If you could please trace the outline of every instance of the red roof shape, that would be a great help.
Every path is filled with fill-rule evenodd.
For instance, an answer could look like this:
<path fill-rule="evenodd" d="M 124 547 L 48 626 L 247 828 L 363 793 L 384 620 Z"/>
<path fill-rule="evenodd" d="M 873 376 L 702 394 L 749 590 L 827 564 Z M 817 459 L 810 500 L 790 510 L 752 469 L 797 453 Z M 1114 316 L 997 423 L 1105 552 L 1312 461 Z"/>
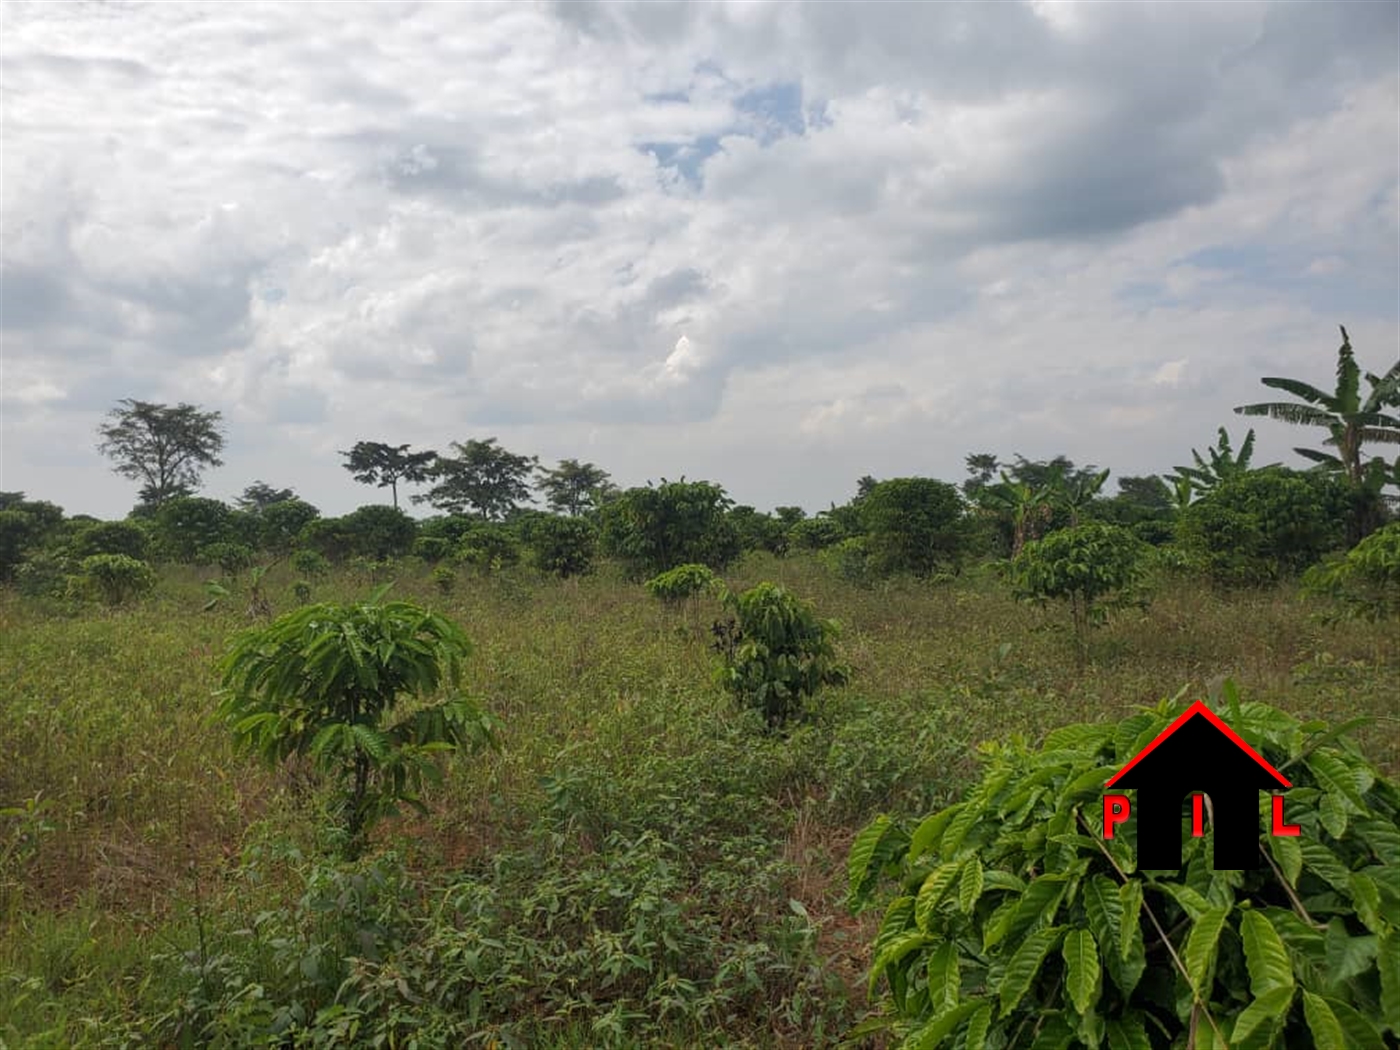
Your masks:
<path fill-rule="evenodd" d="M 1286 778 L 1236 733 L 1201 701 L 1196 701 L 1184 712 L 1105 783 L 1110 788 L 1135 766 L 1167 740 L 1191 719 L 1201 716 L 1255 762 L 1283 788 L 1292 788 L 1291 782 Z"/>

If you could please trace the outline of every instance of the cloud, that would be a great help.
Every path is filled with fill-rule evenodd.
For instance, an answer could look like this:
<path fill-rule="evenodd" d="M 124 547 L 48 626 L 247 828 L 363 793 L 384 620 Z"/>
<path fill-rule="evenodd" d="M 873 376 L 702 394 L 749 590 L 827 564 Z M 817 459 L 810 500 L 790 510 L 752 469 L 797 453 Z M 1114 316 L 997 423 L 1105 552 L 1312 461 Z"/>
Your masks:
<path fill-rule="evenodd" d="M 119 397 L 195 401 L 226 413 L 230 452 L 210 491 L 234 493 L 255 476 L 295 487 L 336 511 L 373 497 L 343 475 L 335 451 L 363 438 L 433 447 L 491 433 L 524 452 L 595 459 L 626 483 L 684 473 L 721 479 L 747 502 L 826 505 L 863 473 L 959 475 L 968 450 L 1072 455 L 1134 473 L 1167 468 L 1255 393 L 1259 374 L 1330 375 L 1336 323 L 1346 323 L 1367 366 L 1383 368 L 1400 340 L 1400 131 L 1393 4 L 1070 5 L 1040 1 L 1022 4 L 613 3 L 432 5 L 4 5 L 0 33 L 6 88 L 0 182 L 3 488 L 26 488 L 79 510 L 121 514 L 131 497 L 89 447 L 100 416 Z M 57 466 L 38 451 L 59 442 L 72 450 Z"/>

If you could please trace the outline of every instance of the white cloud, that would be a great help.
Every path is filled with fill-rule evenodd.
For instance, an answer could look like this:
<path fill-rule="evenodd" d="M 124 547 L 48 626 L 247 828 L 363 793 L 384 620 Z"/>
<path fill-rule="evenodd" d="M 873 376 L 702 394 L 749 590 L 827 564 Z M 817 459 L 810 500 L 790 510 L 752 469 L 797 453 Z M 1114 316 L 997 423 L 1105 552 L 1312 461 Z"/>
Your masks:
<path fill-rule="evenodd" d="M 334 452 L 362 438 L 435 446 L 491 433 L 521 451 L 596 459 L 628 484 L 649 477 L 710 474 L 749 502 L 826 504 L 863 473 L 956 475 L 974 448 L 1101 461 L 1127 473 L 1166 469 L 1253 395 L 1258 374 L 1329 375 L 1336 323 L 1347 323 L 1364 363 L 1382 368 L 1400 341 L 1397 28 L 1379 5 L 725 4 L 79 6 L 10 4 L 0 14 L 6 100 L 3 129 L 3 482 L 92 513 L 120 514 L 131 500 L 90 447 L 96 422 L 117 397 L 194 401 L 224 410 L 232 429 L 227 466 L 208 479 L 211 492 L 228 495 L 257 477 L 297 488 L 335 512 L 376 496 L 352 484 Z M 1279 459 L 1294 436 L 1260 426 L 1261 447 L 1277 437 Z M 39 451 L 58 442 L 70 450 L 58 465 Z"/>

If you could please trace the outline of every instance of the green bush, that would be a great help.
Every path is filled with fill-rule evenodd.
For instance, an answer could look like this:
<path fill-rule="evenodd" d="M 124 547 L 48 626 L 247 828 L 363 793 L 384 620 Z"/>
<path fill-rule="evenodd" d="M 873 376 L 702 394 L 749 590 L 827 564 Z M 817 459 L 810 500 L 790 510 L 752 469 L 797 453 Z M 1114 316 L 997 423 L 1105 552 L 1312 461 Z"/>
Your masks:
<path fill-rule="evenodd" d="M 1075 635 L 1083 655 L 1087 650 L 1089 629 L 1105 621 L 1109 606 L 1103 599 L 1115 597 L 1120 601 L 1127 600 L 1144 576 L 1148 547 L 1124 527 L 1091 523 L 1060 530 L 1026 544 L 1010 565 L 1013 585 L 1018 597 L 1037 601 L 1062 600 L 1069 604 Z"/>
<path fill-rule="evenodd" d="M 306 544 L 334 562 L 343 562 L 355 556 L 378 560 L 402 556 L 410 551 L 417 534 L 415 521 L 397 508 L 383 505 L 366 505 L 340 518 L 320 518 L 310 521 L 303 529 L 302 536 Z"/>
<path fill-rule="evenodd" d="M 76 579 L 76 592 L 83 597 L 94 596 L 111 605 L 119 605 L 152 589 L 156 581 L 156 575 L 148 564 L 122 554 L 99 554 L 86 557 L 80 564 L 80 574 Z"/>
<path fill-rule="evenodd" d="M 855 838 L 848 861 L 852 905 L 866 908 L 892 888 L 873 947 L 869 986 L 886 988 L 879 1014 L 864 1030 L 886 1029 L 912 1047 L 1143 1047 L 1384 1047 L 1400 1030 L 1400 794 L 1370 766 L 1354 745 L 1319 721 L 1302 723 L 1261 703 L 1240 704 L 1227 684 L 1230 726 L 1293 781 L 1286 812 L 1302 829 L 1300 838 L 1260 837 L 1269 863 L 1254 871 L 1213 870 L 1213 836 L 1191 837 L 1187 818 L 1182 870 L 1140 870 L 1130 838 L 1102 839 L 1102 797 L 1105 779 L 1162 731 L 1186 706 L 1178 699 L 1115 723 L 1070 726 L 1051 732 L 1038 752 L 1019 740 L 984 746 L 985 774 L 963 800 L 909 828 L 881 815 Z"/>
<path fill-rule="evenodd" d="M 839 542 L 821 552 L 820 556 L 823 563 L 840 578 L 859 586 L 869 585 L 874 577 L 867 543 L 864 537 L 850 537 Z"/>
<path fill-rule="evenodd" d="M 907 573 L 926 578 L 938 570 L 956 566 L 968 548 L 972 533 L 963 498 L 955 486 L 934 479 L 915 477 L 894 479 L 876 483 L 864 496 L 860 504 L 860 518 L 865 531 L 870 571 L 879 577 Z"/>
<path fill-rule="evenodd" d="M 449 557 L 452 553 L 454 548 L 453 542 L 445 537 L 420 535 L 414 542 L 411 552 L 413 556 L 430 565 L 435 565 Z"/>
<path fill-rule="evenodd" d="M 846 538 L 848 533 L 834 518 L 824 515 L 799 520 L 790 527 L 788 535 L 790 545 L 801 550 L 812 551 L 820 551 L 832 546 Z"/>
<path fill-rule="evenodd" d="M 1400 616 L 1400 522 L 1392 522 L 1373 533 L 1342 557 L 1309 569 L 1302 579 L 1304 592 L 1331 598 L 1337 602 L 1344 617 L 1356 617 L 1376 621 Z"/>
<path fill-rule="evenodd" d="M 329 574 L 331 567 L 330 562 L 320 553 L 314 550 L 304 549 L 293 554 L 290 560 L 291 567 L 299 574 L 309 580 L 315 580 L 322 579 Z"/>
<path fill-rule="evenodd" d="M 519 564 L 522 554 L 519 538 L 510 526 L 496 523 L 478 522 L 460 541 L 454 553 L 454 560 L 462 565 L 471 567 L 482 573 L 496 572 Z"/>
<path fill-rule="evenodd" d="M 308 526 L 320 517 L 319 509 L 297 498 L 276 501 L 265 507 L 254 518 L 257 545 L 274 554 L 283 554 L 293 549 L 300 540 Z"/>
<path fill-rule="evenodd" d="M 201 548 L 197 555 L 197 561 L 201 564 L 217 565 L 225 576 L 236 577 L 254 564 L 255 551 L 247 544 L 220 542 Z"/>
<path fill-rule="evenodd" d="M 625 562 L 635 577 L 651 577 L 683 564 L 699 563 L 721 572 L 743 553 L 738 534 L 728 515 L 731 502 L 721 487 L 705 482 L 663 482 L 660 486 L 629 489 L 602 506 L 600 540 L 604 552 Z"/>
<path fill-rule="evenodd" d="M 193 496 L 183 496 L 164 502 L 155 513 L 156 533 L 162 556 L 183 563 L 194 563 L 200 550 L 213 544 L 239 541 L 233 511 L 221 501 Z"/>
<path fill-rule="evenodd" d="M 721 649 L 723 661 L 717 680 L 744 706 L 759 711 L 771 729 L 804 716 L 807 702 L 822 686 L 845 683 L 849 670 L 837 660 L 833 642 L 840 629 L 835 621 L 818 618 L 810 605 L 775 584 L 765 582 L 739 595 L 729 595 L 726 603 L 735 613 L 737 634 L 731 634 Z"/>
<path fill-rule="evenodd" d="M 1281 468 L 1268 468 L 1224 481 L 1184 511 L 1177 528 L 1178 544 L 1198 560 L 1214 583 L 1224 586 L 1258 586 L 1299 572 L 1342 543 L 1347 513 L 1345 496 L 1329 480 L 1296 474 Z"/>
<path fill-rule="evenodd" d="M 721 581 L 706 565 L 685 564 L 658 575 L 645 582 L 645 587 L 649 594 L 669 605 L 678 605 L 709 590 L 714 590 Z"/>
<path fill-rule="evenodd" d="M 525 517 L 519 525 L 520 534 L 534 566 L 541 571 L 562 578 L 584 575 L 592 570 L 597 544 L 597 528 L 585 518 L 542 514 L 533 514 Z"/>
<path fill-rule="evenodd" d="M 25 558 L 27 551 L 38 539 L 40 532 L 38 525 L 30 515 L 18 510 L 0 510 L 0 580 L 12 579 Z"/>
<path fill-rule="evenodd" d="M 439 592 L 446 596 L 451 594 L 455 588 L 457 576 L 454 570 L 447 566 L 440 565 L 435 568 L 431 574 L 432 582 Z"/>
<path fill-rule="evenodd" d="M 90 524 L 75 533 L 69 545 L 73 556 L 82 558 L 95 554 L 122 554 L 137 560 L 145 560 L 151 542 L 147 530 L 141 526 L 127 521 L 113 521 Z"/>
<path fill-rule="evenodd" d="M 304 607 L 235 637 L 220 667 L 223 690 L 218 712 L 229 722 L 240 744 L 275 765 L 294 755 L 304 756 L 337 781 L 348 853 L 359 851 L 369 826 L 404 802 L 423 813 L 422 787 L 442 780 L 437 758 L 444 752 L 488 742 L 491 722 L 470 699 L 455 692 L 470 645 L 461 629 L 446 619 L 407 602 L 345 605 L 326 603 Z M 408 715 L 397 715 L 405 694 L 422 701 Z M 446 700 L 430 700 L 444 686 L 454 691 Z"/>

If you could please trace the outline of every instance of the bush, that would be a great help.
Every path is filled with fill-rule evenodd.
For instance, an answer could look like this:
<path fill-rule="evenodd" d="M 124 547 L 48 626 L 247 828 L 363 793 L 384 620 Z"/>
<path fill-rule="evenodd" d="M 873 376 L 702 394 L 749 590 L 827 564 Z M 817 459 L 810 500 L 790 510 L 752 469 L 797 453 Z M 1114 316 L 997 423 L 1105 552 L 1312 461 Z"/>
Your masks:
<path fill-rule="evenodd" d="M 653 577 L 644 584 L 649 594 L 669 605 L 678 605 L 709 590 L 713 590 L 720 581 L 707 566 L 696 564 L 682 565 Z"/>
<path fill-rule="evenodd" d="M 1223 482 L 1183 512 L 1177 531 L 1179 545 L 1198 559 L 1213 582 L 1225 586 L 1258 586 L 1300 572 L 1341 543 L 1345 526 L 1346 500 L 1328 480 L 1302 476 L 1278 467 L 1254 472 Z"/>
<path fill-rule="evenodd" d="M 872 581 L 873 574 L 870 567 L 870 558 L 866 540 L 862 537 L 851 537 L 840 541 L 820 554 L 821 560 L 829 569 L 842 579 L 859 586 L 868 586 Z"/>
<path fill-rule="evenodd" d="M 217 565 L 226 577 L 235 577 L 253 565 L 255 554 L 251 547 L 240 543 L 215 543 L 201 549 L 198 553 L 199 564 L 210 564 Z"/>
<path fill-rule="evenodd" d="M 340 518 L 316 519 L 306 525 L 302 535 L 307 544 L 334 562 L 342 562 L 356 556 L 377 560 L 398 557 L 409 552 L 416 537 L 416 526 L 412 518 L 396 508 L 383 505 L 368 505 Z"/>
<path fill-rule="evenodd" d="M 27 550 L 38 538 L 40 529 L 30 515 L 18 510 L 0 510 L 0 580 L 12 579 L 23 561 Z"/>
<path fill-rule="evenodd" d="M 1400 792 L 1369 766 L 1355 746 L 1319 722 L 1302 723 L 1261 703 L 1238 704 L 1229 685 L 1231 727 L 1293 781 L 1287 816 L 1302 827 L 1301 838 L 1266 837 L 1269 864 L 1253 871 L 1214 870 L 1212 835 L 1186 838 L 1181 871 L 1138 870 L 1133 845 L 1123 835 L 1102 839 L 1101 798 L 1105 779 L 1162 731 L 1186 706 L 1171 701 L 1115 724 L 1069 726 L 1052 732 L 1037 752 L 1017 740 L 984 746 L 985 775 L 963 800 L 909 829 L 882 815 L 857 836 L 849 856 L 850 895 L 857 909 L 876 902 L 878 887 L 894 885 L 873 948 L 870 983 L 888 988 L 880 1017 L 866 1029 L 888 1028 L 909 1046 L 1090 1047 L 1383 1047 L 1383 1030 L 1400 1031 Z"/>
<path fill-rule="evenodd" d="M 147 530 L 139 525 L 124 521 L 91 523 L 74 534 L 70 544 L 71 553 L 80 559 L 95 554 L 122 554 L 137 560 L 144 560 L 147 556 L 150 540 Z"/>
<path fill-rule="evenodd" d="M 1400 522 L 1393 522 L 1370 535 L 1345 555 L 1328 563 L 1310 568 L 1303 578 L 1304 592 L 1331 598 L 1338 603 L 1343 617 L 1355 617 L 1375 621 L 1400 616 Z"/>
<path fill-rule="evenodd" d="M 278 501 L 267 506 L 254 518 L 258 545 L 271 553 L 284 554 L 296 546 L 309 525 L 320 517 L 319 509 L 297 498 Z"/>
<path fill-rule="evenodd" d="M 329 561 L 320 553 L 314 550 L 307 550 L 303 549 L 293 554 L 290 560 L 291 567 L 299 574 L 308 579 L 321 579 L 328 575 L 331 567 Z"/>
<path fill-rule="evenodd" d="M 357 853 L 370 826 L 405 803 L 426 814 L 420 795 L 424 785 L 441 781 L 439 754 L 489 741 L 491 722 L 470 699 L 456 693 L 470 644 L 459 626 L 408 602 L 343 606 L 329 603 L 308 606 L 280 617 L 265 628 L 236 635 L 220 668 L 224 693 L 218 711 L 230 723 L 240 744 L 275 765 L 294 755 L 305 757 L 337 781 L 348 853 Z M 426 701 L 444 685 L 455 691 L 447 699 L 415 706 L 410 714 L 395 718 L 404 694 Z"/>
<path fill-rule="evenodd" d="M 444 537 L 421 535 L 414 542 L 412 549 L 413 556 L 430 565 L 435 565 L 450 556 L 454 547 L 452 541 Z"/>
<path fill-rule="evenodd" d="M 515 533 L 509 526 L 495 523 L 479 522 L 461 540 L 454 554 L 454 559 L 460 564 L 475 568 L 478 572 L 487 573 L 515 566 L 521 561 L 521 546 Z"/>
<path fill-rule="evenodd" d="M 760 711 L 770 729 L 805 715 L 806 702 L 823 686 L 845 683 L 849 674 L 845 666 L 836 660 L 833 642 L 840 629 L 835 621 L 819 619 L 810 605 L 775 584 L 765 582 L 726 601 L 736 616 L 737 634 L 727 638 L 721 649 L 724 661 L 718 673 L 718 680 L 742 705 Z"/>
<path fill-rule="evenodd" d="M 602 507 L 600 539 L 604 552 L 625 562 L 636 578 L 650 577 L 687 563 L 703 564 L 721 572 L 743 553 L 737 531 L 727 515 L 731 502 L 721 487 L 705 482 L 663 482 L 660 486 L 629 489 Z"/>
<path fill-rule="evenodd" d="M 563 578 L 587 574 L 592 570 L 597 544 L 597 528 L 585 518 L 540 514 L 525 516 L 520 525 L 520 534 L 529 553 L 531 561 L 540 571 Z"/>
<path fill-rule="evenodd" d="M 1125 601 L 1144 575 L 1147 546 L 1126 529 L 1117 526 L 1090 523 L 1054 532 L 1042 539 L 1027 543 L 1010 565 L 1017 596 L 1032 600 L 1064 600 L 1069 604 L 1076 638 L 1082 655 L 1087 650 L 1089 629 L 1105 621 L 1108 610 L 1102 599 L 1112 596 Z"/>
<path fill-rule="evenodd" d="M 437 566 L 431 574 L 432 581 L 441 594 L 446 596 L 451 594 L 455 588 L 457 577 L 456 573 L 448 566 Z"/>
<path fill-rule="evenodd" d="M 97 554 L 83 559 L 80 566 L 81 575 L 76 578 L 76 591 L 81 597 L 95 596 L 112 605 L 118 605 L 153 588 L 156 580 L 154 571 L 145 563 L 121 554 Z"/>
<path fill-rule="evenodd" d="M 187 496 L 172 499 L 161 505 L 155 514 L 156 532 L 162 554 L 172 560 L 184 563 L 194 563 L 200 550 L 215 543 L 238 542 L 233 510 L 218 500 Z"/>
<path fill-rule="evenodd" d="M 801 550 L 812 551 L 820 551 L 834 545 L 847 537 L 847 531 L 837 522 L 826 514 L 800 520 L 791 526 L 788 535 L 790 545 Z"/>
<path fill-rule="evenodd" d="M 905 572 L 924 578 L 943 568 L 956 566 L 967 549 L 971 538 L 971 529 L 961 494 L 954 486 L 937 480 L 916 477 L 889 480 L 876 483 L 863 498 L 860 505 L 860 517 L 865 531 L 870 570 L 879 577 Z"/>

